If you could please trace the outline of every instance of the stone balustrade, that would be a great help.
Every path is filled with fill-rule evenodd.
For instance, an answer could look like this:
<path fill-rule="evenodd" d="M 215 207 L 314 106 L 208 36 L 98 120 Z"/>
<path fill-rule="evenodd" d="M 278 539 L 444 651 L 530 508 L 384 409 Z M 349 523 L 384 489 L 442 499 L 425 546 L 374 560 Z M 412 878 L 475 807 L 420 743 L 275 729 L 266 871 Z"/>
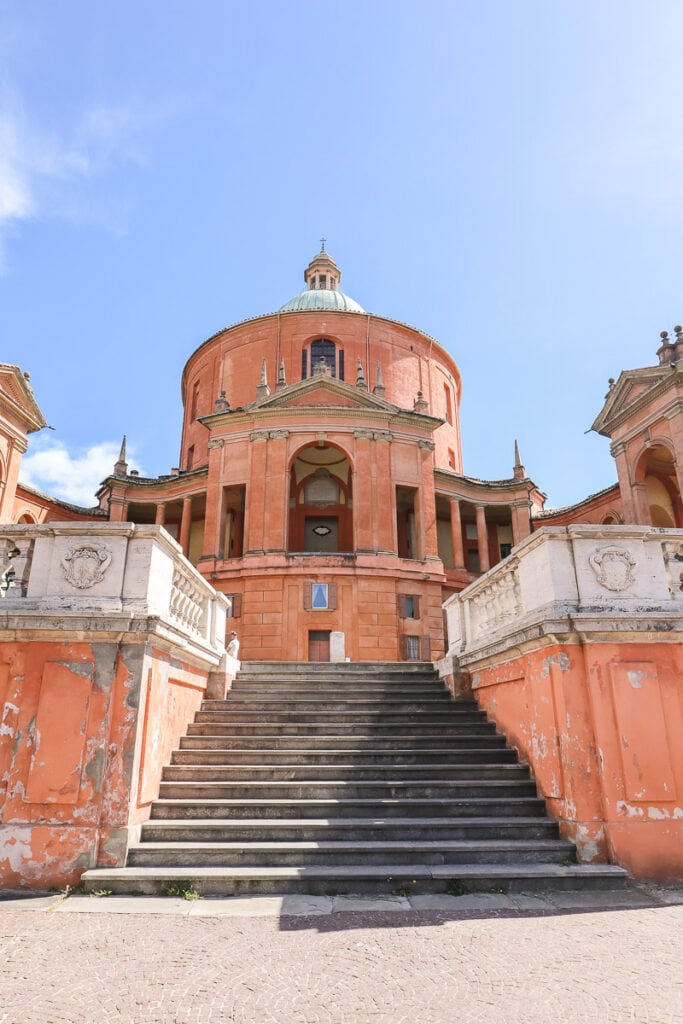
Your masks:
<path fill-rule="evenodd" d="M 545 527 L 516 546 L 514 553 L 445 604 L 448 634 L 448 657 L 457 657 L 462 664 L 485 651 L 492 652 L 501 642 L 503 647 L 532 638 L 541 629 L 565 628 L 569 616 L 576 627 L 591 632 L 617 629 L 628 632 L 667 631 L 667 622 L 683 614 L 683 530 L 620 526 L 603 527 L 580 525 L 569 527 Z"/>
<path fill-rule="evenodd" d="M 163 768 L 206 696 L 223 697 L 240 664 L 225 653 L 226 598 L 214 590 L 183 556 L 180 548 L 162 527 L 116 523 L 70 523 L 0 527 L 0 887 L 49 887 L 75 883 L 86 866 L 123 864 L 129 842 L 136 838 L 157 793 Z"/>
<path fill-rule="evenodd" d="M 36 627 L 39 618 L 46 626 L 52 617 L 76 627 L 78 618 L 87 619 L 88 627 L 97 630 L 127 629 L 132 622 L 139 629 L 141 619 L 161 637 L 183 642 L 217 663 L 224 654 L 226 598 L 216 592 L 184 557 L 180 548 L 162 527 L 119 523 L 65 523 L 36 526 L 5 526 L 0 529 L 0 623 L 7 628 Z"/>
<path fill-rule="evenodd" d="M 583 526 L 544 528 L 518 545 L 509 557 L 445 603 L 448 628 L 448 654 L 437 667 L 454 694 L 471 694 L 531 769 L 538 788 L 564 834 L 576 844 L 579 860 L 609 860 L 625 867 L 636 877 L 680 881 L 683 873 L 683 530 L 624 526 Z"/>

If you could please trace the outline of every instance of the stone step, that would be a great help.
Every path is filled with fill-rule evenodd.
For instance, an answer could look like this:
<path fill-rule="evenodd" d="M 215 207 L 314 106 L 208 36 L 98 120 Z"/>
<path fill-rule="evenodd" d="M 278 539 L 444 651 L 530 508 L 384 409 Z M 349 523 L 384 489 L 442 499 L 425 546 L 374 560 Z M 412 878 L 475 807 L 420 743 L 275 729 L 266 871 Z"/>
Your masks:
<path fill-rule="evenodd" d="M 474 730 L 478 736 L 495 734 L 495 724 L 484 721 L 475 723 L 446 722 L 438 718 L 411 719 L 407 716 L 396 722 L 379 718 L 373 721 L 366 719 L 356 722 L 352 716 L 341 716 L 331 721 L 311 722 L 274 719 L 266 721 L 231 721 L 227 723 L 207 723 L 189 724 L 187 736 L 214 736 L 229 735 L 234 736 L 265 735 L 275 732 L 280 736 L 339 736 L 343 735 L 358 736 L 359 732 L 367 736 L 386 734 L 395 737 L 405 736 L 414 739 L 430 735 L 436 730 L 447 730 L 450 737 L 469 736 Z"/>
<path fill-rule="evenodd" d="M 505 748 L 505 738 L 501 735 L 488 733 L 482 734 L 471 731 L 454 738 L 451 733 L 434 733 L 411 737 L 399 735 L 349 733 L 344 735 L 331 734 L 311 735 L 254 734 L 190 735 L 180 738 L 181 749 L 203 750 L 207 749 L 234 750 L 253 748 L 279 750 L 323 750 L 336 749 L 361 752 L 370 749 L 380 751 L 403 750 L 408 742 L 414 751 L 449 748 L 454 751 L 471 749 Z"/>
<path fill-rule="evenodd" d="M 267 764 L 248 763 L 240 765 L 206 764 L 200 761 L 195 764 L 169 764 L 163 770 L 162 778 L 164 782 L 225 782 L 273 780 L 278 781 L 292 781 L 296 780 L 316 782 L 367 780 L 378 781 L 481 780 L 529 779 L 528 766 L 521 764 L 488 764 L 458 765 L 438 763 L 433 765 L 397 764 L 386 765 L 368 764 Z"/>
<path fill-rule="evenodd" d="M 342 735 L 334 734 L 317 734 L 295 735 L 274 733 L 266 734 L 225 733 L 221 735 L 188 735 L 181 738 L 181 749 L 248 749 L 252 747 L 261 749 L 288 750 L 308 749 L 313 750 L 341 749 L 360 751 L 369 748 L 388 751 L 405 748 L 408 741 L 414 750 L 443 748 L 450 742 L 454 751 L 472 748 L 505 748 L 505 738 L 497 734 L 475 734 L 471 732 L 454 738 L 450 733 L 430 733 L 420 736 L 408 737 L 401 735 L 376 733 L 372 734 L 347 733 Z"/>
<path fill-rule="evenodd" d="M 196 712 L 193 726 L 226 727 L 229 731 L 233 726 L 266 725 L 277 727 L 293 725 L 299 728 L 306 726 L 317 726 L 335 730 L 338 726 L 398 727 L 435 726 L 448 729 L 452 725 L 460 729 L 474 725 L 484 730 L 495 731 L 495 725 L 487 721 L 485 715 L 468 712 L 464 713 L 453 712 L 449 709 L 435 710 L 395 711 L 389 707 L 372 711 L 351 709 L 347 712 L 340 709 L 320 711 L 282 709 L 275 707 L 265 711 L 234 708 L 219 712 Z"/>
<path fill-rule="evenodd" d="M 543 839 L 550 840 L 559 838 L 558 823 L 543 816 L 528 817 L 521 815 L 517 817 L 383 818 L 331 818 L 327 819 L 265 818 L 220 819 L 208 818 L 170 818 L 150 819 L 142 824 L 142 839 L 146 842 L 239 842 L 346 841 L 350 842 L 387 841 L 456 841 L 501 840 L 506 841 Z"/>
<path fill-rule="evenodd" d="M 283 688 L 239 689 L 233 688 L 227 691 L 227 696 L 224 700 L 208 699 L 202 701 L 202 711 L 222 711 L 228 706 L 246 703 L 251 700 L 261 703 L 277 703 L 304 700 L 318 707 L 327 708 L 331 703 L 342 702 L 352 703 L 359 700 L 373 707 L 387 700 L 402 700 L 430 707 L 444 705 L 464 711 L 478 711 L 477 706 L 470 700 L 465 701 L 453 700 L 443 688 L 425 691 L 405 688 L 395 689 L 357 689 L 340 691 L 339 686 L 331 686 L 329 690 L 310 688 Z"/>
<path fill-rule="evenodd" d="M 203 895 L 222 895 L 307 893 L 324 895 L 347 894 L 405 894 L 478 891 L 524 892 L 572 889 L 619 889 L 625 886 L 626 872 L 610 865 L 504 864 L 462 864 L 452 865 L 394 864 L 390 861 L 385 864 L 282 867 L 146 867 L 131 867 L 116 869 L 96 869 L 85 872 L 82 879 L 88 892 L 105 888 L 111 891 L 152 895 L 163 893 L 165 887 L 181 885 Z"/>
<path fill-rule="evenodd" d="M 474 747 L 460 750 L 450 748 L 440 749 L 394 749 L 390 750 L 366 748 L 361 749 L 285 750 L 261 749 L 254 747 L 246 749 L 206 748 L 195 749 L 183 748 L 172 752 L 171 765 L 235 765 L 260 764 L 290 766 L 328 765 L 332 766 L 345 765 L 371 764 L 380 767 L 392 767 L 396 765 L 421 766 L 428 767 L 437 764 L 460 766 L 471 766 L 495 764 L 512 765 L 516 763 L 515 751 L 503 746 L 482 749 Z"/>
<path fill-rule="evenodd" d="M 395 674 L 398 678 L 409 678 L 415 676 L 426 676 L 430 678 L 439 678 L 432 663 L 415 661 L 405 662 L 387 662 L 361 661 L 344 663 L 271 661 L 242 661 L 238 679 L 242 679 L 251 676 L 265 678 L 272 675 L 300 676 L 309 675 L 314 676 L 325 673 L 347 678 L 357 675 L 366 675 L 372 677 L 384 677 Z"/>
<path fill-rule="evenodd" d="M 574 846 L 565 840 L 508 840 L 376 841 L 266 842 L 256 843 L 204 842 L 146 842 L 130 847 L 129 864 L 136 866 L 222 865 L 227 866 L 246 864 L 254 865 L 291 866 L 312 864 L 343 865 L 392 864 L 499 864 L 512 860 L 518 863 L 547 863 L 574 862 Z"/>
<path fill-rule="evenodd" d="M 288 715 L 304 719 L 311 715 L 322 719 L 341 714 L 354 717 L 363 715 L 374 716 L 394 715 L 411 716 L 439 716 L 463 722 L 487 720 L 482 710 L 468 708 L 462 709 L 446 698 L 433 699 L 429 701 L 383 700 L 369 701 L 365 700 L 347 701 L 336 698 L 328 701 L 271 699 L 247 700 L 229 699 L 224 702 L 222 707 L 205 707 L 206 701 L 196 713 L 195 721 L 229 721 L 236 715 L 247 715 L 268 717 Z"/>
<path fill-rule="evenodd" d="M 536 784 L 526 779 L 504 780 L 437 780 L 427 781 L 393 780 L 293 781 L 251 780 L 247 782 L 206 781 L 161 781 L 159 795 L 164 800 L 206 801 L 211 800 L 239 801 L 284 800 L 288 801 L 309 800 L 321 801 L 352 800 L 411 801 L 477 799 L 537 797 Z"/>
<path fill-rule="evenodd" d="M 474 799 L 449 797 L 422 799 L 397 798 L 383 799 L 342 798 L 332 799 L 301 798 L 291 799 L 158 799 L 151 805 L 151 817 L 155 819 L 166 817 L 202 818 L 207 817 L 221 818 L 288 817 L 304 818 L 339 817 L 387 817 L 502 816 L 518 814 L 524 816 L 545 814 L 545 802 L 537 797 L 482 797 Z"/>

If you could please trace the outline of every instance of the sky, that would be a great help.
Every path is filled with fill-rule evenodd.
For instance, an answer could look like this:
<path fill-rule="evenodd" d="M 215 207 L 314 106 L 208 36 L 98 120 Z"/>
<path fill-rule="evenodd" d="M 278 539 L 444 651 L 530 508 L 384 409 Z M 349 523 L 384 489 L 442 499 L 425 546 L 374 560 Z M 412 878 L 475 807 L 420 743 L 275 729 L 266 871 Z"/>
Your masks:
<path fill-rule="evenodd" d="M 563 4 L 541 0 L 345 0 L 344 4 L 163 0 L 0 0 L 0 359 L 26 369 L 50 429 L 32 436 L 23 481 L 68 501 L 91 506 L 98 482 L 111 471 L 125 432 L 130 466 L 155 477 L 178 463 L 181 418 L 180 377 L 187 358 L 211 334 L 239 320 L 275 310 L 303 287 L 302 272 L 324 238 L 343 275 L 342 288 L 369 311 L 411 324 L 436 338 L 453 355 L 463 375 L 461 414 L 465 474 L 491 480 L 511 477 L 516 437 L 528 475 L 548 494 L 547 508 L 569 505 L 617 480 L 608 440 L 589 431 L 612 377 L 624 369 L 655 364 L 660 333 L 683 321 L 680 248 L 683 235 L 683 6 L 679 0 L 572 0 Z"/>

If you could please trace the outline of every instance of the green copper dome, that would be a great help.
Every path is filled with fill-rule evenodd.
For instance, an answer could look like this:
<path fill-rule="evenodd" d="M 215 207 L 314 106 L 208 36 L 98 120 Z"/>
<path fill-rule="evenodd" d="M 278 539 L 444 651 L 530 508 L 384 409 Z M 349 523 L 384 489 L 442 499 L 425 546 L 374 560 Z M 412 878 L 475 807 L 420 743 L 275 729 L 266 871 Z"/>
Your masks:
<path fill-rule="evenodd" d="M 353 299 L 342 292 L 337 290 L 321 289 L 309 289 L 302 292 L 280 307 L 280 312 L 317 310 L 324 310 L 354 312 L 364 312 L 363 308 Z"/>
<path fill-rule="evenodd" d="M 341 278 L 341 272 L 333 259 L 325 250 L 323 241 L 323 247 L 310 263 L 304 273 L 304 279 L 308 288 L 281 306 L 279 312 L 322 310 L 349 312 L 365 312 L 357 302 L 339 290 L 338 285 Z"/>

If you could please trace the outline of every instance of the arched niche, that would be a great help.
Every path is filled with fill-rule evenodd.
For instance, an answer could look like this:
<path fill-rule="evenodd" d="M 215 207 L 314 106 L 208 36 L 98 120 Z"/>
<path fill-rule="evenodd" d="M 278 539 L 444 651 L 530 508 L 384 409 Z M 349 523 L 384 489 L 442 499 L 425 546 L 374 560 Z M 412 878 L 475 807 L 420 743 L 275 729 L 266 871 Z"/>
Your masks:
<path fill-rule="evenodd" d="M 290 472 L 288 547 L 290 551 L 317 553 L 345 552 L 353 550 L 352 466 L 346 454 L 332 445 L 316 444 L 301 449 L 294 458 Z"/>
<path fill-rule="evenodd" d="M 666 444 L 658 443 L 652 445 L 643 452 L 637 464 L 635 479 L 644 489 L 651 525 L 658 527 L 671 528 L 683 526 L 683 505 L 679 488 L 674 455 Z"/>

